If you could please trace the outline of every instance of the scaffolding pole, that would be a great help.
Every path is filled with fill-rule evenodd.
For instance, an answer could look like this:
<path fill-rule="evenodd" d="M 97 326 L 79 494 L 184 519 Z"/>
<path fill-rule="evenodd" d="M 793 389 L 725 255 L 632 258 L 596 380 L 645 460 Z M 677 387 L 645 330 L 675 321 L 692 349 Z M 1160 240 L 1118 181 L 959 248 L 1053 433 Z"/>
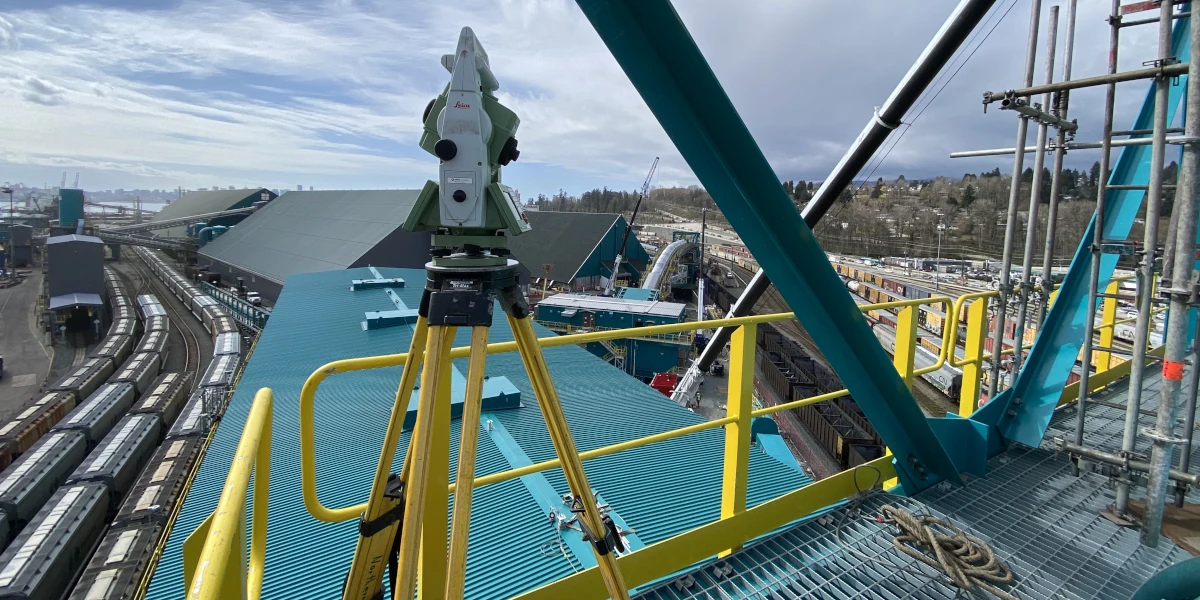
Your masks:
<path fill-rule="evenodd" d="M 1035 321 L 1040 331 L 1054 289 L 1053 274 L 1053 263 L 1058 205 L 1061 196 L 1063 163 L 1065 158 L 1067 132 L 1059 128 L 1057 134 L 1048 211 L 1042 274 L 1042 292 Z M 1077 0 L 1069 0 L 1067 7 L 1063 63 L 1063 81 L 1070 81 L 1073 53 L 1076 18 Z M 1068 116 L 1069 102 L 1069 91 L 1065 90 L 1056 94 L 1053 111 L 1061 119 L 1066 120 Z"/>
<path fill-rule="evenodd" d="M 1008 295 L 1011 282 L 1011 269 L 1017 224 L 1017 214 L 1020 195 L 1024 153 L 1015 153 L 1007 215 L 1001 267 L 997 309 L 995 310 L 991 375 L 989 379 L 988 400 L 994 399 L 998 390 L 1004 344 L 1004 329 L 1008 306 Z M 1035 68 L 1038 31 L 1041 4 L 1041 0 L 1033 0 L 1032 4 L 1027 47 L 1024 80 L 1024 88 L 1032 87 Z M 1028 129 L 1028 116 L 1019 115 L 1015 148 L 1024 148 Z M 1021 342 L 1017 339 L 1013 344 L 1019 347 Z"/>
<path fill-rule="evenodd" d="M 1106 86 L 1104 114 L 1102 128 L 1100 166 L 1097 184 L 1097 196 L 1096 209 L 1093 221 L 1093 238 L 1090 250 L 1091 257 L 1085 315 L 1085 322 L 1088 332 L 1084 336 L 1082 351 L 1082 364 L 1073 440 L 1075 445 L 1082 445 L 1092 362 L 1093 336 L 1089 329 L 1095 324 L 1100 272 L 1101 253 L 1104 237 L 1107 187 L 1111 169 L 1110 164 L 1116 88 L 1116 81 L 1110 81 Z M 1120 29 L 1113 24 L 1119 21 L 1120 0 L 1112 0 L 1110 12 L 1110 41 L 1108 70 L 1110 75 L 1116 74 Z M 1079 476 L 1078 462 L 1072 468 L 1074 475 Z"/>
<path fill-rule="evenodd" d="M 1032 272 L 1037 232 L 1038 215 L 1049 131 L 1048 123 L 1042 120 L 1038 125 L 1035 160 L 1027 216 L 1026 237 L 1023 254 L 1022 272 L 1019 291 L 1020 299 L 1018 306 L 1014 339 L 1013 370 L 1014 375 L 1019 372 L 1023 361 L 1023 347 L 1029 301 L 1032 290 Z M 1050 8 L 1047 26 L 1045 68 L 1045 84 L 1053 84 L 1059 9 L 1057 5 Z M 1047 93 L 1042 96 L 1041 108 L 1048 110 L 1051 106 L 1051 94 Z"/>
<path fill-rule="evenodd" d="M 1162 195 L 1163 174 L 1170 78 L 1162 75 L 1155 80 L 1155 98 L 1149 180 L 1146 198 L 1143 256 L 1138 271 L 1138 283 L 1139 301 L 1131 363 L 1130 381 L 1122 442 L 1122 452 L 1131 454 L 1135 448 L 1148 334 L 1152 318 L 1155 256 L 1158 239 L 1158 225 Z M 1162 2 L 1159 32 L 1159 64 L 1167 64 L 1171 58 L 1172 26 L 1171 12 L 1174 6 L 1169 2 Z M 1116 498 L 1116 512 L 1120 515 L 1127 515 L 1130 490 L 1129 478 L 1122 478 L 1118 483 Z M 1142 544 L 1153 546 L 1157 544 L 1158 529 L 1143 528 L 1141 535 Z"/>
<path fill-rule="evenodd" d="M 970 158 L 987 156 L 1006 155 L 1015 154 L 1016 148 L 1004 148 L 961 151 L 950 153 L 949 158 Z M 1122 140 L 1111 140 L 1110 148 L 1118 147 L 1152 145 L 1152 138 L 1135 138 Z M 1088 142 L 1073 142 L 1066 142 L 1065 149 L 1070 150 L 1103 149 L 1104 145 L 1102 141 Z M 1167 144 L 1181 144 L 1186 140 L 1183 136 L 1166 138 Z M 1036 152 L 1036 146 L 1026 146 L 1024 150 L 1026 154 Z"/>
<path fill-rule="evenodd" d="M 1165 291 L 1170 299 L 1159 405 L 1154 431 L 1146 432 L 1152 444 L 1147 500 L 1141 539 L 1146 546 L 1155 547 L 1160 537 L 1174 446 L 1190 439 L 1192 432 L 1186 430 L 1184 438 L 1175 438 L 1174 433 L 1176 415 L 1182 398 L 1182 380 L 1185 367 L 1192 280 L 1197 222 L 1196 192 L 1197 172 L 1200 167 L 1200 150 L 1197 146 L 1200 130 L 1200 69 L 1189 71 L 1186 95 L 1186 136 L 1193 140 L 1185 146 L 1181 161 L 1179 186 L 1173 216 L 1177 229 L 1175 236 L 1176 249 L 1172 266 L 1164 265 L 1164 271 L 1170 268 L 1172 285 Z M 1190 21 L 1190 41 L 1194 48 L 1200 45 L 1200 18 Z M 1160 27 L 1167 30 L 1167 43 L 1170 39 L 1169 3 L 1164 3 Z M 1161 154 L 1158 162 L 1152 161 L 1152 168 L 1161 168 Z M 1159 101 L 1164 101 L 1165 93 L 1159 93 Z M 1165 90 L 1166 80 L 1157 84 Z M 1194 419 L 1194 400 L 1191 404 Z"/>
<path fill-rule="evenodd" d="M 1188 473 L 1190 469 L 1190 455 L 1194 440 L 1195 432 L 1195 418 L 1197 406 L 1197 395 L 1200 390 L 1200 319 L 1198 319 L 1193 339 L 1192 358 L 1192 368 L 1190 376 L 1190 386 L 1187 401 L 1184 407 L 1184 418 L 1183 423 L 1184 439 L 1181 448 L 1178 470 L 1184 473 Z M 1175 491 L 1175 502 L 1177 507 L 1183 508 L 1185 503 L 1186 489 L 1178 486 Z M 1192 190 L 1195 195 L 1195 180 L 1193 179 Z"/>

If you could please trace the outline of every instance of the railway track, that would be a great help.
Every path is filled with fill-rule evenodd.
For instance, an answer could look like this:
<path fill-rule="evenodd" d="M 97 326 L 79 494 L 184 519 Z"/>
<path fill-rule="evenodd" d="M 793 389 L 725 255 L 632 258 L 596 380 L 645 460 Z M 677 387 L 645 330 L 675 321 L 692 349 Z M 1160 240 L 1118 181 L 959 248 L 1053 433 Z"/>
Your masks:
<path fill-rule="evenodd" d="M 944 417 L 947 412 L 957 411 L 957 403 L 932 384 L 921 377 L 914 378 L 913 395 L 920 407 L 928 416 Z M 775 327 L 798 342 L 816 358 L 826 365 L 831 365 L 799 321 L 791 320 L 777 323 Z M 760 314 L 790 312 L 787 304 L 772 284 L 755 305 L 754 312 Z M 747 282 L 753 274 L 731 262 L 715 259 L 729 267 L 740 282 Z"/>
<path fill-rule="evenodd" d="M 134 258 L 128 263 L 145 284 L 144 289 L 152 289 L 156 296 L 162 298 L 161 303 L 168 313 L 169 319 L 173 324 L 173 329 L 180 332 L 185 354 L 185 360 L 182 372 L 191 374 L 191 384 L 193 388 L 199 384 L 203 372 L 201 344 L 192 326 L 195 317 L 183 310 L 183 315 L 177 305 L 177 300 L 171 292 L 162 287 L 161 283 L 147 271 L 149 267 L 143 263 L 140 258 Z"/>

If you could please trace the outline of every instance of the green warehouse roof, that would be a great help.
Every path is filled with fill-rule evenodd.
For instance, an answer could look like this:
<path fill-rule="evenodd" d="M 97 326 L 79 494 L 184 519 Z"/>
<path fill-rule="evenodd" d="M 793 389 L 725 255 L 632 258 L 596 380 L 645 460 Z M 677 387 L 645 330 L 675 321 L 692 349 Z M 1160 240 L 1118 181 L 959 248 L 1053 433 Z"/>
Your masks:
<path fill-rule="evenodd" d="M 368 330 L 361 326 L 365 312 L 394 308 L 385 288 L 350 291 L 351 279 L 404 278 L 406 286 L 392 288 L 402 304 L 417 307 L 425 277 L 423 270 L 362 268 L 292 276 L 287 282 L 202 462 L 149 589 L 149 600 L 175 599 L 183 596 L 181 542 L 214 509 L 256 390 L 272 387 L 275 400 L 264 599 L 337 598 L 356 542 L 357 522 L 321 523 L 307 513 L 300 494 L 298 395 L 304 379 L 318 367 L 334 359 L 401 352 L 407 349 L 412 330 L 407 325 Z M 585 462 L 590 482 L 626 526 L 635 530 L 636 545 L 651 544 L 719 518 L 724 433 L 719 428 Z M 474 495 L 466 587 L 467 598 L 505 598 L 562 577 L 590 563 L 591 557 L 559 544 L 559 534 L 545 512 L 569 490 L 558 470 L 478 488 Z M 365 501 L 400 372 L 399 367 L 334 375 L 321 386 L 315 402 L 316 461 L 319 498 L 326 506 L 341 507 Z M 546 357 L 579 450 L 595 448 L 701 422 L 700 418 L 580 347 L 548 348 Z M 520 391 L 523 407 L 489 413 L 492 426 L 480 433 L 477 476 L 506 470 L 522 460 L 536 462 L 554 458 L 553 448 L 518 355 L 504 354 L 488 357 L 488 376 L 504 376 Z M 751 455 L 748 500 L 752 506 L 811 482 L 805 475 L 758 449 Z M 513 338 L 504 318 L 497 318 L 490 341 L 507 342 Z M 451 426 L 451 479 L 457 450 L 458 420 Z M 470 332 L 460 329 L 457 345 L 467 344 Z M 405 433 L 397 456 L 400 461 L 409 437 Z M 465 373 L 465 360 L 454 365 Z M 540 336 L 553 335 L 537 326 Z"/>
<path fill-rule="evenodd" d="M 624 217 L 620 214 L 567 212 L 531 211 L 525 213 L 532 227 L 531 231 L 510 239 L 509 244 L 515 258 L 524 264 L 534 278 L 543 277 L 542 265 L 553 265 L 548 276 L 554 281 L 566 283 L 582 275 L 592 275 L 592 273 L 580 274 L 580 270 L 601 244 L 605 242 L 609 231 L 619 224 L 624 228 Z M 617 237 L 611 241 L 612 248 L 601 257 L 611 269 L 611 260 L 621 240 Z M 636 239 L 631 239 L 626 252 L 632 255 L 646 255 Z M 645 267 L 646 259 L 635 259 L 635 266 Z"/>
<path fill-rule="evenodd" d="M 202 191 L 191 192 L 165 206 L 151 218 L 151 222 L 160 221 L 247 207 L 261 200 L 261 193 L 266 192 L 274 199 L 275 194 L 264 188 L 249 188 L 245 189 Z M 182 237 L 186 235 L 185 227 L 172 227 L 154 232 L 158 237 Z"/>
<path fill-rule="evenodd" d="M 395 262 L 403 257 L 413 256 L 411 266 L 419 266 L 428 261 L 429 234 L 410 234 L 399 229 L 415 202 L 420 190 L 327 190 L 289 192 L 280 196 L 201 249 L 200 254 L 219 262 L 254 273 L 278 283 L 295 274 L 341 269 L 368 264 L 402 266 L 407 262 Z M 402 247 L 392 247 L 392 256 L 370 257 L 369 252 L 390 236 L 412 238 Z"/>

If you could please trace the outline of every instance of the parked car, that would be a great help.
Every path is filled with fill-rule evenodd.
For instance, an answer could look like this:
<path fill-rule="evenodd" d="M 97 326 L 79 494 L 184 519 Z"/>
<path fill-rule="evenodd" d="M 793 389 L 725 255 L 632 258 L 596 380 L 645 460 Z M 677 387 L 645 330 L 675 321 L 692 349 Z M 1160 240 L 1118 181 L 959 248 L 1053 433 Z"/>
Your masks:
<path fill-rule="evenodd" d="M 262 306 L 262 300 L 259 294 L 253 291 L 249 291 L 246 295 L 246 300 L 255 306 Z"/>

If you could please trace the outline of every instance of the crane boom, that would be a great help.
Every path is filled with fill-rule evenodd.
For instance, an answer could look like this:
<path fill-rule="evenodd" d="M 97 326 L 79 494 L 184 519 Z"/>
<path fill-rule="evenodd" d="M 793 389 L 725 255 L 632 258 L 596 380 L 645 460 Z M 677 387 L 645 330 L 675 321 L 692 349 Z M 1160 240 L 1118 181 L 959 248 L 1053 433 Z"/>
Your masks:
<path fill-rule="evenodd" d="M 606 287 L 606 295 L 612 295 L 615 289 L 615 281 L 617 277 L 621 263 L 625 254 L 628 239 L 633 228 L 642 200 L 648 195 L 651 182 L 659 161 L 659 157 L 655 157 L 646 179 L 639 193 L 630 221 L 626 230 L 623 235 L 621 244 L 615 257 L 612 271 Z"/>

